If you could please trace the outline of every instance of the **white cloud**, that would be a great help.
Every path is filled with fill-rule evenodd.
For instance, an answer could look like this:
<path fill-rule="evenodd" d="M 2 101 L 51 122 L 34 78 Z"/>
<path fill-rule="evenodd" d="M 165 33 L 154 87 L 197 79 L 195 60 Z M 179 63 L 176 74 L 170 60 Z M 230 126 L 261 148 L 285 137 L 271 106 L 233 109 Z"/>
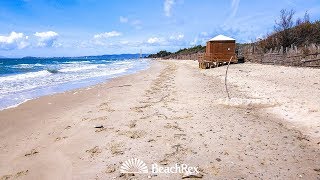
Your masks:
<path fill-rule="evenodd" d="M 151 44 L 155 44 L 163 42 L 164 41 L 160 38 L 156 37 L 152 37 L 148 39 L 147 42 L 147 43 Z"/>
<path fill-rule="evenodd" d="M 126 40 L 124 41 L 120 41 L 120 44 L 125 45 L 129 45 L 130 43 L 130 42 Z"/>
<path fill-rule="evenodd" d="M 177 35 L 176 36 L 174 35 L 170 36 L 169 39 L 172 40 L 180 41 L 181 40 L 184 38 L 184 34 L 181 34 Z"/>
<path fill-rule="evenodd" d="M 295 0 L 285 0 L 286 3 L 291 6 L 297 6 L 297 4 Z"/>
<path fill-rule="evenodd" d="M 107 38 L 120 36 L 123 34 L 121 33 L 116 31 L 112 31 L 110 32 L 106 32 L 94 35 L 94 38 L 97 39 L 105 39 Z"/>
<path fill-rule="evenodd" d="M 135 26 L 137 25 L 141 25 L 142 22 L 139 20 L 134 20 L 130 23 Z"/>
<path fill-rule="evenodd" d="M 273 30 L 274 19 L 275 19 L 274 15 L 270 15 L 262 12 L 263 13 L 258 13 L 254 14 L 254 16 L 251 15 L 238 17 L 234 19 L 231 21 L 227 22 L 219 28 L 221 34 L 226 34 L 227 36 L 231 36 L 235 37 L 237 41 L 244 42 L 250 42 L 255 40 L 262 34 L 267 34 L 268 32 L 272 32 Z"/>
<path fill-rule="evenodd" d="M 172 6 L 175 4 L 175 0 L 165 0 L 164 3 L 164 12 L 167 17 L 170 17 L 171 15 Z"/>
<path fill-rule="evenodd" d="M 57 43 L 56 42 L 58 38 L 59 34 L 53 31 L 48 31 L 46 32 L 37 32 L 33 35 L 36 36 L 38 38 L 38 42 L 37 46 L 40 47 L 56 47 L 61 45 Z"/>
<path fill-rule="evenodd" d="M 167 37 L 150 37 L 146 42 L 147 45 L 152 45 L 169 46 L 180 46 L 185 45 L 185 41 L 183 40 L 184 38 L 184 34 L 179 34 L 177 35 L 172 35 L 166 38 Z"/>
<path fill-rule="evenodd" d="M 240 4 L 240 0 L 231 0 L 230 7 L 230 15 L 223 24 L 216 28 L 215 27 L 215 32 L 211 32 L 211 34 L 222 34 L 233 37 L 239 42 L 250 42 L 254 41 L 259 37 L 261 37 L 261 34 L 265 34 L 272 31 L 274 23 L 275 15 L 269 12 L 263 12 L 265 11 L 258 12 L 254 12 L 249 15 L 244 16 L 238 13 Z"/>
<path fill-rule="evenodd" d="M 208 36 L 210 34 L 207 32 L 201 32 L 200 35 L 204 36 Z"/>
<path fill-rule="evenodd" d="M 126 17 L 120 16 L 120 22 L 123 23 L 128 23 L 129 19 Z"/>
<path fill-rule="evenodd" d="M 231 14 L 230 18 L 236 17 L 235 16 L 238 10 L 240 2 L 240 0 L 232 0 L 231 5 L 231 12 L 232 10 Z"/>
<path fill-rule="evenodd" d="M 113 46 L 113 44 L 109 39 L 109 38 L 118 37 L 122 35 L 122 33 L 117 31 L 109 31 L 111 32 L 106 32 L 94 35 L 92 39 L 87 42 L 87 46 L 93 48 L 98 46 L 101 47 L 108 47 Z"/>
<path fill-rule="evenodd" d="M 58 37 L 59 36 L 58 33 L 52 31 L 49 31 L 45 32 L 36 32 L 34 35 L 38 37 L 43 40 L 45 40 L 50 39 L 54 37 Z"/>
<path fill-rule="evenodd" d="M 5 50 L 21 49 L 25 48 L 30 45 L 28 41 L 29 37 L 24 35 L 25 34 L 21 33 L 12 32 L 7 36 L 0 36 L 0 49 Z"/>
<path fill-rule="evenodd" d="M 142 27 L 142 22 L 139 20 L 133 20 L 131 23 L 131 25 L 135 27 L 137 29 L 141 29 Z"/>
<path fill-rule="evenodd" d="M 120 23 L 128 24 L 136 28 L 137 29 L 141 29 L 142 27 L 142 21 L 138 19 L 132 19 L 132 20 L 127 17 L 121 16 L 120 17 Z"/>
<path fill-rule="evenodd" d="M 80 48 L 92 48 L 90 49 L 99 48 L 118 48 L 120 49 L 125 47 L 136 48 L 144 48 L 161 46 L 162 47 L 181 47 L 187 44 L 184 40 L 184 34 L 180 33 L 181 34 L 177 34 L 165 36 L 152 36 L 143 40 L 136 39 L 120 38 L 115 41 L 111 39 L 101 38 L 94 38 L 90 40 L 77 43 L 77 44 L 74 45 Z M 101 33 L 104 34 L 106 33 Z"/>
<path fill-rule="evenodd" d="M 206 41 L 213 37 L 213 34 L 211 33 L 206 32 L 202 32 L 196 36 L 189 44 L 193 46 L 201 44 L 202 45 L 203 45 L 207 42 Z"/>

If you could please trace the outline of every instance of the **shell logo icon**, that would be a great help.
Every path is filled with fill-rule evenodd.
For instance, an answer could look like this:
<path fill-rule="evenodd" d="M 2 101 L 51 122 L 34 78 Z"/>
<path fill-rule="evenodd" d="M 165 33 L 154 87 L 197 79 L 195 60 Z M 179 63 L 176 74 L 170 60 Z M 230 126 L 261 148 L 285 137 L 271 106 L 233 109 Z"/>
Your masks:
<path fill-rule="evenodd" d="M 137 158 L 133 158 L 131 159 L 126 160 L 128 161 L 123 162 L 120 168 L 120 173 L 148 173 L 148 168 L 146 164 L 141 160 Z"/>

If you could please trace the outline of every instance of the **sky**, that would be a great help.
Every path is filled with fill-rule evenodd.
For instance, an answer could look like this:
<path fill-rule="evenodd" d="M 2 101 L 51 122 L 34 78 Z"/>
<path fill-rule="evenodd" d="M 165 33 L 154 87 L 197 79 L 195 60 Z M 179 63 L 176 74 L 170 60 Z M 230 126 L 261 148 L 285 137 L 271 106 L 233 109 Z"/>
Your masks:
<path fill-rule="evenodd" d="M 197 45 L 205 45 L 206 40 L 220 34 L 227 35 L 242 43 L 254 41 L 273 31 L 274 24 L 280 14 L 280 9 L 295 9 L 295 18 L 302 17 L 307 10 L 312 21 L 320 20 L 320 0 L 271 0 L 267 1 L 247 0 L 0 0 L 0 56 L 11 57 L 38 56 L 36 57 L 102 55 L 107 54 L 139 53 L 141 48 L 143 53 L 154 53 L 160 50 L 175 51 L 180 49 Z"/>

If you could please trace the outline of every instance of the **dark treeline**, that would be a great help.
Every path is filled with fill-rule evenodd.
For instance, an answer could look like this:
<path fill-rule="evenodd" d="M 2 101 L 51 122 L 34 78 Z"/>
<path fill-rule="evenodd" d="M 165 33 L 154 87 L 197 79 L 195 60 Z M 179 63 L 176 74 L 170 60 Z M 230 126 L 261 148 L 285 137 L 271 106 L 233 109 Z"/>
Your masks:
<path fill-rule="evenodd" d="M 151 54 L 147 57 L 150 58 L 165 58 L 163 57 L 168 58 L 175 57 L 181 55 L 187 55 L 194 54 L 200 52 L 204 52 L 206 47 L 207 46 L 203 46 L 199 45 L 197 46 L 196 46 L 189 48 L 184 48 L 177 51 L 173 53 L 165 51 L 166 50 L 163 50 L 155 54 Z"/>
<path fill-rule="evenodd" d="M 167 52 L 166 50 L 162 50 L 157 53 L 155 54 L 151 54 L 146 58 L 162 58 L 172 54 L 171 52 Z"/>

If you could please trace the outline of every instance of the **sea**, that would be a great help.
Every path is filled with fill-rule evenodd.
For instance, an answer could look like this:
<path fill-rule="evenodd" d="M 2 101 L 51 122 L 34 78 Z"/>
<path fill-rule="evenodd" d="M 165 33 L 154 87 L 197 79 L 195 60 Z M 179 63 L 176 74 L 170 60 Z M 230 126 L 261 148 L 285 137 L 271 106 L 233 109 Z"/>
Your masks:
<path fill-rule="evenodd" d="M 134 73 L 149 68 L 150 60 L 137 58 L 137 55 L 106 55 L 104 56 L 95 56 L 72 58 L 41 58 L 29 57 L 16 59 L 12 58 L 4 58 L 0 59 L 0 110 L 15 107 L 22 103 L 39 97 L 90 86 L 107 81 L 113 78 Z"/>

